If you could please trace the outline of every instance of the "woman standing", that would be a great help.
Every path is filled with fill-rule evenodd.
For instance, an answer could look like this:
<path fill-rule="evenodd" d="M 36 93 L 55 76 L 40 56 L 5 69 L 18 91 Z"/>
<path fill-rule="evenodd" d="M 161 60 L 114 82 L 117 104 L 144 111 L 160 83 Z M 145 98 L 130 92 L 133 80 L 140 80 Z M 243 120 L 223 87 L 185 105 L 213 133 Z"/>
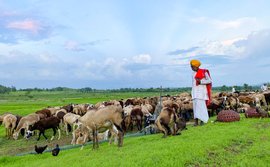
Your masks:
<path fill-rule="evenodd" d="M 212 82 L 209 71 L 206 69 L 200 69 L 201 62 L 198 60 L 191 60 L 190 62 L 191 68 L 194 72 L 192 78 L 192 94 L 194 118 L 195 120 L 194 126 L 197 126 L 200 119 L 200 124 L 203 125 L 203 123 L 207 123 L 208 119 L 209 119 L 207 107 L 210 103 L 211 97 L 211 92 Z"/>

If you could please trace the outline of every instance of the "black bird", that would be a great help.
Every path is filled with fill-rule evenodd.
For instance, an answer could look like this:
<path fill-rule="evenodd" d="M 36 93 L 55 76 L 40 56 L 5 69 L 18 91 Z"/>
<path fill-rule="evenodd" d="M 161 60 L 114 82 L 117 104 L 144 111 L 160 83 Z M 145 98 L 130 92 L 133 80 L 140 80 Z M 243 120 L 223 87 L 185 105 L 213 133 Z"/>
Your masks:
<path fill-rule="evenodd" d="M 52 151 L 52 155 L 55 156 L 57 156 L 59 154 L 60 150 L 59 145 L 57 143 L 56 146 Z"/>
<path fill-rule="evenodd" d="M 43 147 L 38 147 L 36 144 L 35 146 L 35 150 L 37 154 L 42 154 L 47 147 L 49 145 L 47 145 Z"/>

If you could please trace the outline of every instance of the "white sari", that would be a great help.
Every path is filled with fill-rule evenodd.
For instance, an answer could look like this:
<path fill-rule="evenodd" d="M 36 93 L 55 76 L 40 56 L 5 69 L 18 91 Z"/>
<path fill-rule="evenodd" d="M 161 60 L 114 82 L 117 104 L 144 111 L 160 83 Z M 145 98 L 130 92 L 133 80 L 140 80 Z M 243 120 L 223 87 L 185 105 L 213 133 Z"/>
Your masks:
<path fill-rule="evenodd" d="M 195 78 L 196 72 L 194 72 L 192 79 L 192 93 L 193 105 L 194 119 L 198 118 L 199 119 L 205 123 L 207 123 L 207 122 L 209 118 L 208 112 L 206 104 L 206 100 L 210 100 L 209 99 L 207 92 L 206 84 L 208 84 L 212 82 L 211 79 L 207 73 L 205 73 L 205 79 L 204 77 L 201 81 L 201 84 L 197 85 L 196 86 L 196 82 Z"/>

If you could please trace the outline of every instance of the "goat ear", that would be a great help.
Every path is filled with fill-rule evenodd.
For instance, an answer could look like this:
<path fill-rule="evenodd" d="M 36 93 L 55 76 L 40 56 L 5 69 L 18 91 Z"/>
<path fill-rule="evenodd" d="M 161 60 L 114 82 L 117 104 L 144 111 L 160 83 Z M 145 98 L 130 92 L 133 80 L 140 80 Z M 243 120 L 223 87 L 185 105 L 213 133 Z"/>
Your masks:
<path fill-rule="evenodd" d="M 122 108 L 124 107 L 124 104 L 122 100 L 119 101 L 119 102 Z"/>

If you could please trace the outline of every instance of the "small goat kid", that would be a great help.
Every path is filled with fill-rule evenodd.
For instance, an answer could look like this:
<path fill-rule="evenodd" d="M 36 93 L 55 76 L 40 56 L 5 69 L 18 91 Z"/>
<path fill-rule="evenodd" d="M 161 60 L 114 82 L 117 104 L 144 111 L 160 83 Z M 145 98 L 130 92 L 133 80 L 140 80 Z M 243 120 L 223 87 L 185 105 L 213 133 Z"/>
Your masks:
<path fill-rule="evenodd" d="M 66 135 L 68 135 L 69 129 L 69 128 L 67 127 L 72 126 L 72 131 L 74 130 L 76 123 L 74 122 L 82 116 L 71 113 L 68 113 L 66 114 L 65 114 L 63 118 L 66 131 Z"/>

